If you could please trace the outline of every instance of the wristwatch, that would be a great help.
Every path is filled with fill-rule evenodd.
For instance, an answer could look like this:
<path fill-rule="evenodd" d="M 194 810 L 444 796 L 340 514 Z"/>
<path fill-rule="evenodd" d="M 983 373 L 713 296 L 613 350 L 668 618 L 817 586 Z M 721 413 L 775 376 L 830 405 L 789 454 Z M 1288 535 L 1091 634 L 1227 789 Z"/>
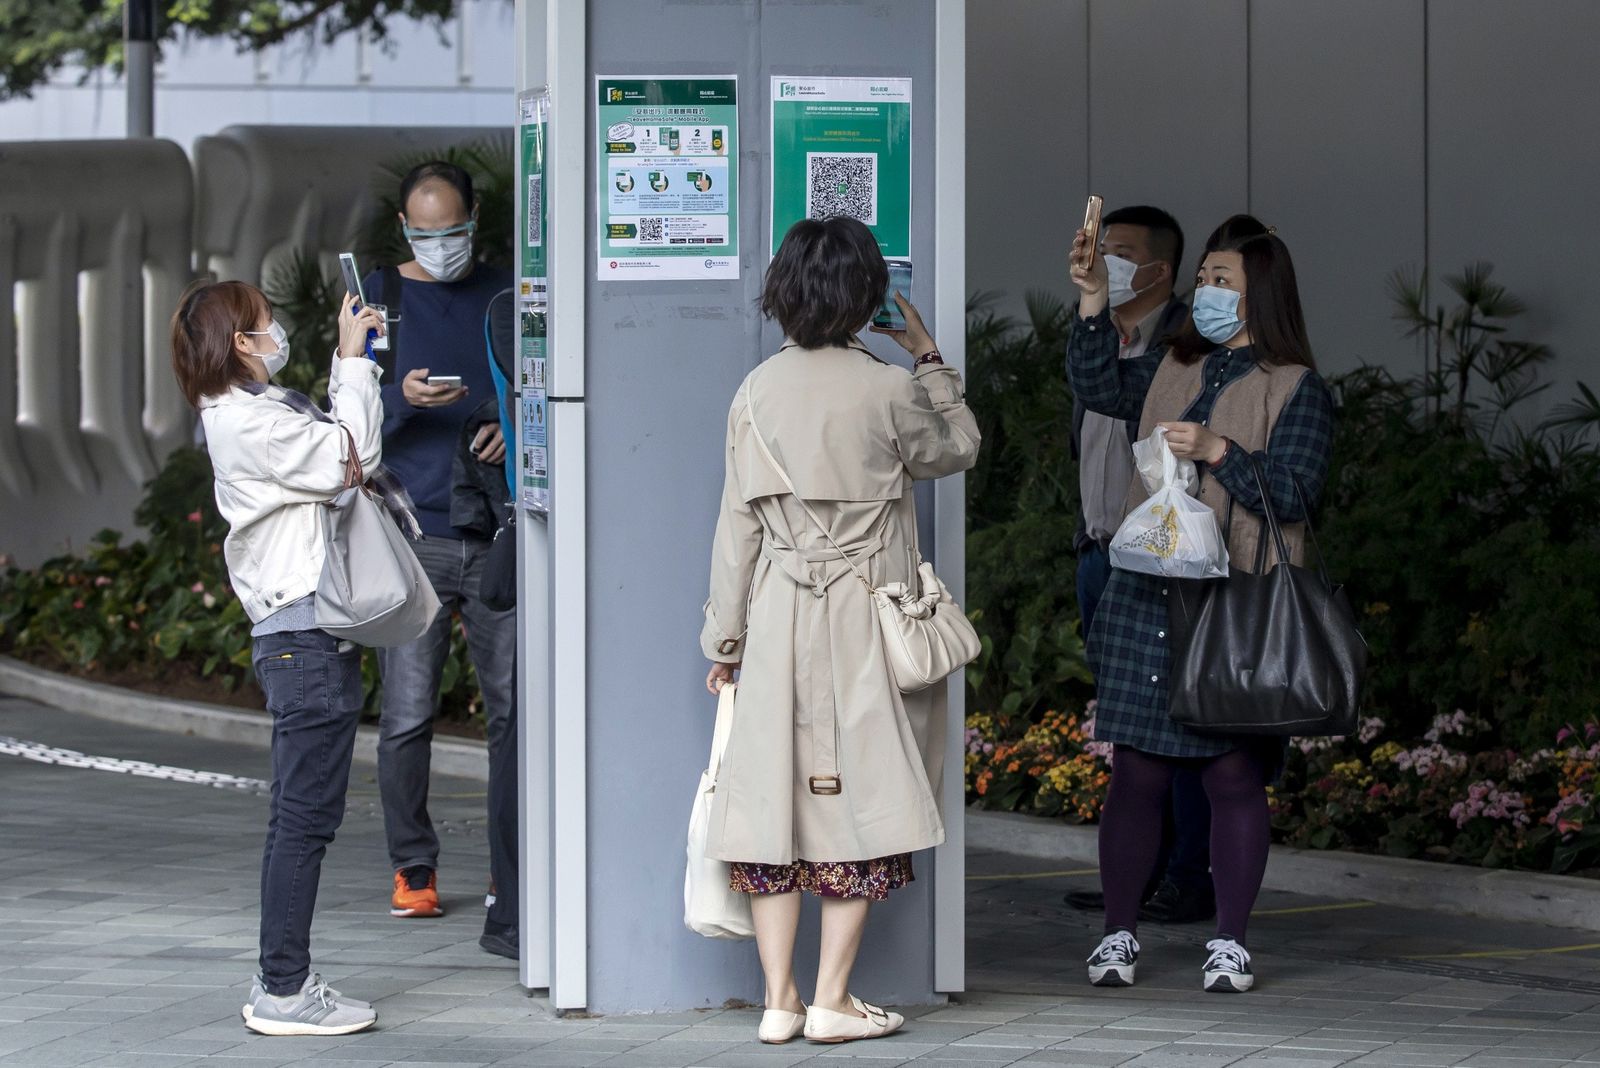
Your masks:
<path fill-rule="evenodd" d="M 928 364 L 941 364 L 944 362 L 941 354 L 936 348 L 916 358 L 914 366 L 918 368 Z"/>

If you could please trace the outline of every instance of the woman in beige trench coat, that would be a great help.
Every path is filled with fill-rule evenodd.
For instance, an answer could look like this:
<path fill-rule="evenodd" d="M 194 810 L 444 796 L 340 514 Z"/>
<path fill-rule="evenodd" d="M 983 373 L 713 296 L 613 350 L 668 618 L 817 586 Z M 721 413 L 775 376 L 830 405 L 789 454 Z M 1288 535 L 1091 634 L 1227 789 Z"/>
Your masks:
<path fill-rule="evenodd" d="M 713 663 L 706 685 L 714 692 L 742 667 L 733 726 L 716 785 L 707 854 L 732 863 L 732 886 L 749 893 L 767 989 L 760 1039 L 784 1043 L 802 1032 L 813 1041 L 835 1042 L 890 1034 L 904 1019 L 850 996 L 847 985 L 871 903 L 911 879 L 910 854 L 944 840 L 938 803 L 946 726 L 945 687 L 902 695 L 891 680 L 869 592 L 839 552 L 845 552 L 873 585 L 915 581 L 919 552 L 912 482 L 969 469 L 980 439 L 957 372 L 943 363 L 916 310 L 898 296 L 907 329 L 887 332 L 916 358 L 913 374 L 875 359 L 856 337 L 876 313 L 889 278 L 874 236 L 855 219 L 803 220 L 790 230 L 768 271 L 761 308 L 782 326 L 789 341 L 740 385 L 728 415 L 724 495 L 714 545 L 702 647 Z M 813 1004 L 800 1002 L 791 960 L 803 889 L 822 897 L 821 959 Z M 757 429 L 800 496 L 829 528 L 826 536 L 757 445 Z"/>

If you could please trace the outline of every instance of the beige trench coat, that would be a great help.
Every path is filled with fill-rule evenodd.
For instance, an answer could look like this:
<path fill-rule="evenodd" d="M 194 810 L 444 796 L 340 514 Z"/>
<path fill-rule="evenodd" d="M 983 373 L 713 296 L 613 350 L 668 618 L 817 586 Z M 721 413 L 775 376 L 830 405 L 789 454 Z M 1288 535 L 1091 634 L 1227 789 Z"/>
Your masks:
<path fill-rule="evenodd" d="M 863 586 L 765 460 L 751 433 L 752 399 L 767 444 L 838 543 L 876 585 L 914 580 L 918 551 L 912 482 L 966 470 L 975 462 L 980 436 L 955 369 L 927 364 L 914 376 L 857 348 L 806 350 L 790 345 L 749 375 L 735 396 L 728 416 L 725 488 L 714 544 L 702 647 L 711 660 L 742 664 L 734 722 L 716 786 L 707 851 L 713 859 L 769 863 L 864 860 L 932 847 L 944 839 L 938 803 L 946 727 L 945 686 L 902 696 L 889 677 L 872 600 Z M 839 793 L 813 792 L 811 779 L 837 775 Z"/>

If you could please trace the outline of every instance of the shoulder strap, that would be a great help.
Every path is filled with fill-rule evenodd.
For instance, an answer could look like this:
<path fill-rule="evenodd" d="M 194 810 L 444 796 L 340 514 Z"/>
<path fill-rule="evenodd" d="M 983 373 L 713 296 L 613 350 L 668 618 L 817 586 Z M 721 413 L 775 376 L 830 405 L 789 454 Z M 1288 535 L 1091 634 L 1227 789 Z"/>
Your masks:
<path fill-rule="evenodd" d="M 810 505 L 798 492 L 786 471 L 772 453 L 757 423 L 754 407 L 753 382 L 747 393 L 747 408 L 750 419 L 752 433 L 764 457 L 788 490 L 829 543 L 840 555 L 870 593 L 874 590 L 865 574 L 849 555 L 834 539 L 826 526 Z"/>
<path fill-rule="evenodd" d="M 400 336 L 401 316 L 400 300 L 403 289 L 402 277 L 397 266 L 385 266 L 380 268 L 383 302 L 389 312 L 389 321 L 385 324 L 388 331 L 389 344 L 387 350 L 375 352 L 378 363 L 383 372 L 382 382 L 393 383 L 395 370 L 398 365 L 398 352 Z"/>

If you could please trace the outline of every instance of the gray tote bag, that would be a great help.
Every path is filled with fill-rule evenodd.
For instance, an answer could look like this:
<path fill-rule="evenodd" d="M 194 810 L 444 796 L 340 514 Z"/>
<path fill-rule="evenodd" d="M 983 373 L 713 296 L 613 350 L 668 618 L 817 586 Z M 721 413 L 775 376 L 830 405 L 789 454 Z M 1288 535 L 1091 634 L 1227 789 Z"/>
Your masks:
<path fill-rule="evenodd" d="M 353 438 L 345 427 L 348 455 L 344 489 L 323 507 L 322 524 L 325 548 L 325 562 L 315 595 L 315 625 L 331 635 L 370 647 L 382 648 L 405 644 L 423 636 L 441 607 L 435 591 L 402 532 L 380 501 L 366 486 Z"/>

